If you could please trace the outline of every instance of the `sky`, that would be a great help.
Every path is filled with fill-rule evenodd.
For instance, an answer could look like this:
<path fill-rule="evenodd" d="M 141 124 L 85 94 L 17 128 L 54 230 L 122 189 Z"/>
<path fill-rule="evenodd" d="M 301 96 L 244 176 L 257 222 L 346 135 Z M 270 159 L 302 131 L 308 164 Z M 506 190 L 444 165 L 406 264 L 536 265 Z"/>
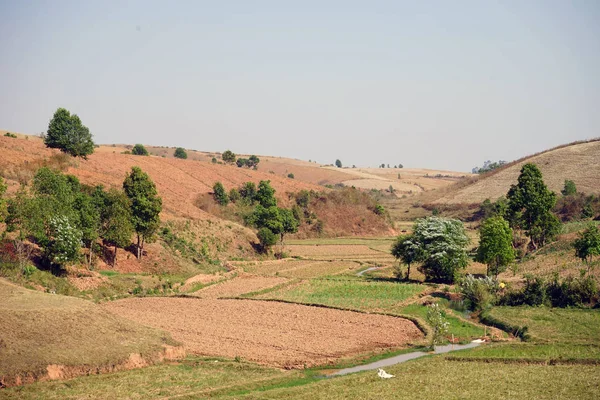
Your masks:
<path fill-rule="evenodd" d="M 231 150 L 236 153 L 283 156 L 329 164 L 340 158 L 343 164 L 361 167 L 402 164 L 406 167 L 468 171 L 488 160 L 513 160 L 563 143 L 600 136 L 600 4 L 597 0 L 425 1 L 311 1 L 134 1 L 0 0 L 0 129 L 35 134 L 45 131 L 56 108 L 63 107 L 80 116 L 99 144 L 119 143 L 176 146 L 203 151 Z"/>

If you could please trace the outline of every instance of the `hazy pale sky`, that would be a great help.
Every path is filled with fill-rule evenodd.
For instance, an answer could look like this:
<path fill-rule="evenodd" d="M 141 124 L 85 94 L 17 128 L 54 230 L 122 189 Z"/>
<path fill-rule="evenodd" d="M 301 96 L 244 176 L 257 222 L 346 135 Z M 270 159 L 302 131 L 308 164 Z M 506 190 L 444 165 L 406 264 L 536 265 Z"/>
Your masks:
<path fill-rule="evenodd" d="M 90 129 L 97 143 L 139 143 L 185 147 L 198 150 L 275 155 L 332 163 L 339 157 L 345 165 L 376 166 L 381 163 L 467 171 L 489 159 L 510 160 L 563 143 L 600 136 L 600 1 L 526 0 L 504 1 L 282 1 L 38 1 L 0 0 L 0 128 L 25 133 L 45 132 L 50 118 L 58 106 L 78 114 Z"/>

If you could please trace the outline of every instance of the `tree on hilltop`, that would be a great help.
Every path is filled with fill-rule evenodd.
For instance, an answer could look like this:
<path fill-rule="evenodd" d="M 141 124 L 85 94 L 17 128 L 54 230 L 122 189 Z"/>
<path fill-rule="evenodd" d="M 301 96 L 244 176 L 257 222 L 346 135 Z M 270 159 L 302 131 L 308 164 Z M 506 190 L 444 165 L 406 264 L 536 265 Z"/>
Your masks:
<path fill-rule="evenodd" d="M 141 144 L 136 144 L 131 151 L 131 154 L 136 155 L 148 156 L 149 154 L 146 148 Z"/>
<path fill-rule="evenodd" d="M 236 161 L 236 154 L 229 150 L 226 150 L 222 155 L 222 161 L 228 164 L 234 164 Z"/>
<path fill-rule="evenodd" d="M 336 167 L 341 168 L 342 168 L 342 162 L 338 159 L 336 159 L 335 163 Z"/>
<path fill-rule="evenodd" d="M 75 114 L 71 115 L 69 111 L 64 108 L 59 108 L 54 114 L 53 118 L 50 120 L 47 133 L 44 140 L 47 147 L 52 148 L 56 148 L 75 157 L 81 157 L 87 160 L 87 156 L 93 153 L 94 149 L 94 144 L 92 140 L 92 136 L 88 128 L 82 124 L 81 119 Z"/>
<path fill-rule="evenodd" d="M 184 148 L 181 147 L 177 147 L 174 153 L 174 157 L 176 158 L 183 159 L 187 159 L 188 157 L 187 153 Z"/>

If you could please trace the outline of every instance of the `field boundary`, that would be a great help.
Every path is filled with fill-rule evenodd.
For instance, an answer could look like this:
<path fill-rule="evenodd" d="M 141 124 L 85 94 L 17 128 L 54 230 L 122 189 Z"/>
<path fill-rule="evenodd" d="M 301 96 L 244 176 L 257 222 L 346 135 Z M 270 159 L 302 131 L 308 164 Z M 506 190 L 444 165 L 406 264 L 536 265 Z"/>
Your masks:
<path fill-rule="evenodd" d="M 549 365 L 600 365 L 600 360 L 596 359 L 581 359 L 571 358 L 565 359 L 553 358 L 549 359 L 529 358 L 517 358 L 495 357 L 475 357 L 453 356 L 447 356 L 445 359 L 449 361 L 470 362 L 495 363 L 510 364 L 526 364 Z"/>

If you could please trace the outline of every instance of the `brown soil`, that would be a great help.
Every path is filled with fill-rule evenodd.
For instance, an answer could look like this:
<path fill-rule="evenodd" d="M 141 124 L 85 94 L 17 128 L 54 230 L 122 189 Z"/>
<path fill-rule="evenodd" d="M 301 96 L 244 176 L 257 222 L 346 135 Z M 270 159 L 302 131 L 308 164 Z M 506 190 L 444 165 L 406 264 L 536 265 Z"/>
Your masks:
<path fill-rule="evenodd" d="M 185 292 L 193 288 L 195 284 L 200 284 L 204 285 L 212 283 L 221 280 L 230 278 L 236 271 L 231 271 L 223 274 L 199 274 L 192 277 L 186 280 L 179 290 L 181 292 Z"/>
<path fill-rule="evenodd" d="M 230 280 L 207 287 L 199 291 L 193 294 L 204 299 L 215 299 L 225 297 L 235 297 L 244 294 L 268 288 L 287 282 L 288 280 L 284 278 L 259 276 L 242 273 L 238 276 Z"/>
<path fill-rule="evenodd" d="M 154 327 L 169 331 L 175 339 L 184 343 L 187 351 L 201 355 L 222 356 L 232 358 L 238 356 L 252 362 L 286 368 L 295 368 L 330 363 L 339 358 L 356 354 L 404 346 L 423 337 L 421 331 L 411 322 L 405 319 L 388 316 L 368 314 L 292 304 L 247 300 L 214 300 L 171 298 L 132 298 L 104 304 L 104 308 L 120 316 Z"/>

